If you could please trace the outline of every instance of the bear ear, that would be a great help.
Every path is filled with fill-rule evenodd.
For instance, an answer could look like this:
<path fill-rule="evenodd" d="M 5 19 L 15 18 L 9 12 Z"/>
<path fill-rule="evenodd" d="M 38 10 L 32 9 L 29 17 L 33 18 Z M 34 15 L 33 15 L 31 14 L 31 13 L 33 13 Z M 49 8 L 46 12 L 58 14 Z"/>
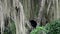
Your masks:
<path fill-rule="evenodd" d="M 33 28 L 36 28 L 37 24 L 36 21 L 32 20 L 30 20 L 30 23 Z"/>

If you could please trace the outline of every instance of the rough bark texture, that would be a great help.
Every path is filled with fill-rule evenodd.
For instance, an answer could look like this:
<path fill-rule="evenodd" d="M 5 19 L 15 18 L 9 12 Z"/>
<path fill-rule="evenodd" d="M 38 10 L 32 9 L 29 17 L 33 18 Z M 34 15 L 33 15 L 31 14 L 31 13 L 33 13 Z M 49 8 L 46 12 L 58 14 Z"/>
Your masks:
<path fill-rule="evenodd" d="M 5 19 L 9 22 L 7 23 L 10 23 L 10 18 L 15 22 L 16 30 L 16 34 L 29 34 L 31 32 L 29 31 L 33 29 L 33 28 L 30 23 L 29 20 L 35 20 L 36 21 L 38 25 L 36 26 L 41 26 L 46 25 L 46 23 L 56 19 L 59 19 L 60 17 L 60 0 L 0 0 L 0 22 L 1 34 L 4 34 L 4 31 L 3 33 L 5 26 L 4 27 L 5 21 L 4 23 Z M 8 16 L 8 20 L 6 19 Z M 8 24 L 8 26 L 9 26 L 9 25 Z"/>

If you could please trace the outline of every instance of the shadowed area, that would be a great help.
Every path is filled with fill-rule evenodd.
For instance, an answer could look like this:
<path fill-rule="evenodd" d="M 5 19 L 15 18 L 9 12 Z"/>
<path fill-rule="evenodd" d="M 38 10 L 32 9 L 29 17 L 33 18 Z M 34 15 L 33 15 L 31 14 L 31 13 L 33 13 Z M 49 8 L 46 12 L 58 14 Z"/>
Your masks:
<path fill-rule="evenodd" d="M 36 28 L 37 24 L 36 21 L 32 20 L 30 20 L 31 26 L 34 28 Z"/>

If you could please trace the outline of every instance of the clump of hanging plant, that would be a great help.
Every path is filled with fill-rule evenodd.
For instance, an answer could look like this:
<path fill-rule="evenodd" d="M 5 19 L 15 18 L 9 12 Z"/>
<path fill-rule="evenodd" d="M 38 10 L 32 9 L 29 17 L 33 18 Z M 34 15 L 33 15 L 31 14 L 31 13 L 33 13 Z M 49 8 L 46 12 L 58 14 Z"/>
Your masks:
<path fill-rule="evenodd" d="M 46 24 L 45 28 L 47 28 L 45 29 L 50 31 L 46 34 L 60 34 L 60 18 L 59 20 L 55 20 L 50 22 L 51 23 Z"/>

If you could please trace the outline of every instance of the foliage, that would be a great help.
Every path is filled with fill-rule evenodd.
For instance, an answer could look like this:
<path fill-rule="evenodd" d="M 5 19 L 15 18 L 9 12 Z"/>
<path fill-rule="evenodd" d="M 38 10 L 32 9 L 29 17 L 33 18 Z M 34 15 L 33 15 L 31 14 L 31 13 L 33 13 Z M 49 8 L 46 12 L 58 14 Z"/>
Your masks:
<path fill-rule="evenodd" d="M 32 30 L 33 31 L 29 34 L 40 34 L 37 32 L 41 32 L 39 33 L 41 34 L 42 29 L 44 33 L 45 32 L 44 34 L 60 34 L 60 19 L 58 20 L 54 20 L 47 24 L 43 27 L 36 27 L 36 29 Z"/>
<path fill-rule="evenodd" d="M 41 32 L 44 32 L 46 34 L 48 31 L 43 27 L 35 27 L 37 28 L 30 32 L 32 33 L 29 34 L 41 34 Z"/>
<path fill-rule="evenodd" d="M 58 20 L 56 20 L 52 21 L 45 26 L 46 30 L 48 30 L 50 31 L 46 34 L 60 34 L 60 19 Z"/>

